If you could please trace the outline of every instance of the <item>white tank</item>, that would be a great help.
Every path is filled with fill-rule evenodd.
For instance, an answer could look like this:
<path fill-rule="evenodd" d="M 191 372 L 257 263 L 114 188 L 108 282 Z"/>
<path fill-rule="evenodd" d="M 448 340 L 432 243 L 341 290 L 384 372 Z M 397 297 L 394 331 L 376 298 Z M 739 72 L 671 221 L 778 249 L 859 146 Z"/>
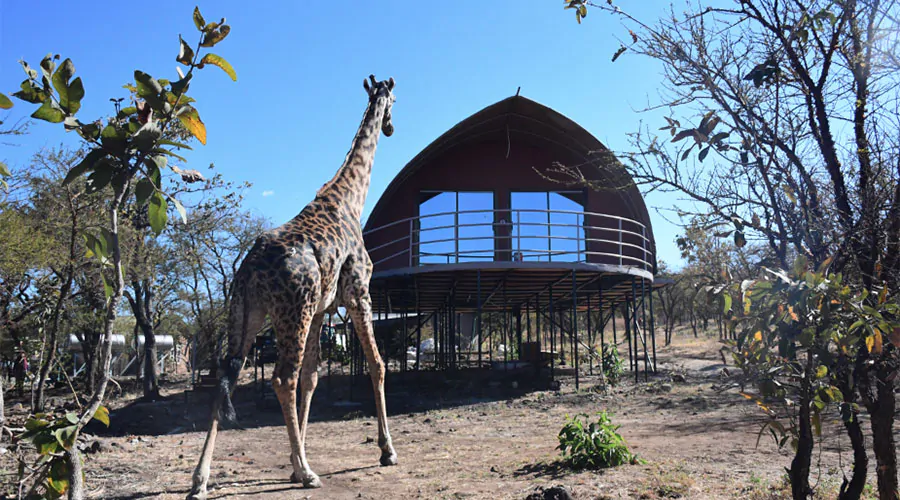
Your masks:
<path fill-rule="evenodd" d="M 124 334 L 112 334 L 112 349 L 113 353 L 120 353 L 128 351 L 132 349 L 132 345 L 127 344 Z M 174 346 L 174 338 L 170 335 L 156 335 L 157 351 L 162 352 L 171 350 Z M 81 345 L 76 335 L 70 333 L 68 349 L 71 351 L 81 351 Z M 143 346 L 144 342 L 143 335 L 138 335 L 138 344 L 139 348 Z"/>

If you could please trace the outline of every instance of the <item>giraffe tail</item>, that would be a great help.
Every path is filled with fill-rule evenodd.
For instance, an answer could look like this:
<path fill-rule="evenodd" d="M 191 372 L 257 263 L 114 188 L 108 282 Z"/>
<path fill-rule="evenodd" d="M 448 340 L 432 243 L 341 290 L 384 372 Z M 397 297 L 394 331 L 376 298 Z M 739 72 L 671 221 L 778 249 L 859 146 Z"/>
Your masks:
<path fill-rule="evenodd" d="M 232 402 L 231 395 L 232 391 L 235 386 L 239 373 L 242 367 L 242 360 L 236 357 L 226 358 L 223 362 L 224 368 L 224 372 L 220 378 L 218 388 L 219 392 L 218 396 L 219 402 L 219 416 L 230 423 L 236 423 L 237 417 L 235 409 Z"/>

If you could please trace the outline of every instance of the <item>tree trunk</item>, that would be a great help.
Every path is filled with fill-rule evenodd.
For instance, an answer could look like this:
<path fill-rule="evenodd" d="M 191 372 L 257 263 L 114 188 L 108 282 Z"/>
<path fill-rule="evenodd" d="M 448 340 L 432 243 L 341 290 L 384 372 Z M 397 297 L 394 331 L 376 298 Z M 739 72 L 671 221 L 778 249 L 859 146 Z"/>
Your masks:
<path fill-rule="evenodd" d="M 79 433 L 92 418 L 101 405 L 109 380 L 109 374 L 112 355 L 112 339 L 118 308 L 124 292 L 124 280 L 121 250 L 119 245 L 118 222 L 118 211 L 130 183 L 126 181 L 122 186 L 116 189 L 115 197 L 109 207 L 111 244 L 110 249 L 114 279 L 112 283 L 113 292 L 107 303 L 103 336 L 100 342 L 101 349 L 98 366 L 99 370 L 99 379 L 90 399 L 79 419 L 74 437 L 76 441 Z M 74 458 L 71 462 L 69 478 L 70 483 L 69 500 L 82 500 L 84 496 L 84 489 L 80 456 L 75 446 Z"/>
<path fill-rule="evenodd" d="M 865 440 L 859 418 L 859 411 L 853 409 L 857 399 L 851 379 L 853 371 L 847 356 L 841 355 L 838 359 L 838 368 L 836 378 L 838 387 L 845 396 L 844 404 L 849 415 L 842 415 L 846 432 L 850 440 L 854 458 L 852 475 L 849 481 L 845 478 L 841 486 L 839 494 L 839 500 L 858 500 L 861 496 L 865 486 L 868 466 L 868 457 L 865 445 Z"/>
<path fill-rule="evenodd" d="M 839 500 L 858 500 L 861 496 L 866 482 L 868 458 L 865 446 L 865 440 L 859 420 L 858 412 L 853 412 L 852 418 L 844 422 L 845 428 L 850 439 L 854 457 L 853 470 L 850 481 L 844 480 L 839 493 Z"/>
<path fill-rule="evenodd" d="M 144 399 L 152 401 L 160 398 L 159 391 L 156 340 L 152 325 L 148 325 L 149 329 L 144 329 L 144 356 L 143 385 Z"/>
<path fill-rule="evenodd" d="M 812 355 L 807 352 L 806 372 L 801 384 L 801 392 L 799 404 L 798 429 L 798 444 L 795 456 L 791 463 L 789 474 L 794 500 L 806 500 L 812 495 L 809 483 L 809 476 L 814 442 L 811 424 L 811 416 L 810 407 L 811 401 L 810 372 L 812 368 Z"/>
<path fill-rule="evenodd" d="M 47 354 L 40 368 L 37 384 L 37 392 L 35 402 L 35 412 L 43 412 L 45 403 L 45 385 L 47 377 L 56 360 L 56 354 L 58 347 L 58 335 L 60 327 L 61 312 L 69 295 L 74 277 L 74 269 L 70 264 L 66 266 L 65 281 L 61 287 L 59 293 L 52 315 L 48 337 L 48 349 Z M 74 253 L 74 244 L 72 252 Z"/>
<path fill-rule="evenodd" d="M 76 444 L 70 450 L 66 452 L 66 458 L 69 463 L 70 477 L 70 486 L 68 492 L 68 496 L 69 500 L 80 500 L 83 496 L 84 485 L 83 480 L 83 458 Z"/>
<path fill-rule="evenodd" d="M 144 399 L 151 401 L 159 399 L 159 391 L 156 342 L 152 315 L 154 294 L 152 284 L 148 278 L 140 281 L 136 280 L 131 281 L 134 292 L 134 297 L 129 295 L 128 299 L 133 311 L 137 324 L 144 336 L 143 361 L 142 372 Z"/>
<path fill-rule="evenodd" d="M 5 414 L 4 393 L 4 388 L 5 382 L 3 378 L 2 374 L 0 374 L 0 428 L 4 427 L 5 421 Z M 0 441 L 2 441 L 2 435 L 0 435 Z"/>
<path fill-rule="evenodd" d="M 876 382 L 878 399 L 870 406 L 869 410 L 872 428 L 874 454 L 876 458 L 876 471 L 879 496 L 880 500 L 899 500 L 898 485 L 896 447 L 892 428 L 895 411 L 895 395 L 892 381 L 885 381 L 886 376 L 893 370 L 879 369 L 878 377 Z"/>

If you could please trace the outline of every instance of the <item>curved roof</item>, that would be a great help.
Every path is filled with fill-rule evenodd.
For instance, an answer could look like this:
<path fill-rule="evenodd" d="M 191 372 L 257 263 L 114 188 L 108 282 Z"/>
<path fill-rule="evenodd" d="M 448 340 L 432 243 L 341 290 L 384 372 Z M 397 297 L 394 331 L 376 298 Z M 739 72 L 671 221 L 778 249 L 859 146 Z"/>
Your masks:
<path fill-rule="evenodd" d="M 530 99 L 516 95 L 502 100 L 486 107 L 458 123 L 436 139 L 414 157 L 392 180 L 381 196 L 367 219 L 366 230 L 378 216 L 398 189 L 410 176 L 436 158 L 461 145 L 478 141 L 495 134 L 512 134 L 529 136 L 529 140 L 548 142 L 567 151 L 571 157 L 580 159 L 582 165 L 592 165 L 600 168 L 580 169 L 588 181 L 601 181 L 596 184 L 617 193 L 631 212 L 631 217 L 647 225 L 653 240 L 649 214 L 639 190 L 623 166 L 600 141 L 574 121 L 554 110 Z"/>

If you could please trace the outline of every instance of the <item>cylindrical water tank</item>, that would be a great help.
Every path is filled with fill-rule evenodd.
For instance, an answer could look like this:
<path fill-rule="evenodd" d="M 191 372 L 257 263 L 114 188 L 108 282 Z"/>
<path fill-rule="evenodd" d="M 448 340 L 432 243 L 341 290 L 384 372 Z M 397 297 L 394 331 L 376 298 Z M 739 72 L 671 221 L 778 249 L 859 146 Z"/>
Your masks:
<path fill-rule="evenodd" d="M 120 334 L 112 334 L 112 349 L 113 353 L 119 353 L 129 351 L 133 346 L 126 343 L 125 335 Z M 174 346 L 174 338 L 170 335 L 156 335 L 157 351 L 162 352 L 171 350 Z M 75 334 L 70 334 L 69 337 L 68 349 L 71 351 L 81 351 L 81 345 Z M 144 339 L 142 335 L 138 335 L 138 348 L 142 347 L 144 343 Z"/>

